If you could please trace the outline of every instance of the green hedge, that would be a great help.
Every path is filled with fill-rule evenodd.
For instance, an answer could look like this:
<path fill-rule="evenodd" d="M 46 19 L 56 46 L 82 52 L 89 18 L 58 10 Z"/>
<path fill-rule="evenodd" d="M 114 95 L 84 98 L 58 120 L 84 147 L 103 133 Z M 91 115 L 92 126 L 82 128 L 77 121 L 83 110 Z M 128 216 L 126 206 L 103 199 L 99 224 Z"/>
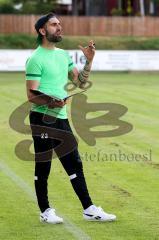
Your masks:
<path fill-rule="evenodd" d="M 89 36 L 83 37 L 75 36 L 77 37 L 71 36 L 64 36 L 63 41 L 57 45 L 58 47 L 66 49 L 77 49 L 79 44 L 86 46 L 89 40 L 92 39 L 95 41 L 96 45 L 96 49 L 103 50 L 101 49 L 110 50 L 159 50 L 159 38 L 154 38 L 132 37 L 95 37 Z M 15 35 L 11 34 L 13 35 L 0 35 L 0 48 L 3 49 L 32 49 L 36 47 L 36 36 L 27 35 L 21 34 Z"/>

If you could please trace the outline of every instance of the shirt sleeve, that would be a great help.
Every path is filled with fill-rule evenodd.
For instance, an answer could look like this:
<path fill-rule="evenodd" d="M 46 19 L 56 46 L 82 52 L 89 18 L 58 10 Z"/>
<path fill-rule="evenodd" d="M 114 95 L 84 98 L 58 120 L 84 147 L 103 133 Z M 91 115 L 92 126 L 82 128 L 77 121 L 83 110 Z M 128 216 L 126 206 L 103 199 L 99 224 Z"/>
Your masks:
<path fill-rule="evenodd" d="M 29 58 L 26 63 L 26 80 L 35 80 L 39 81 L 41 80 L 42 70 L 40 64 L 33 58 Z"/>
<path fill-rule="evenodd" d="M 67 51 L 68 64 L 68 72 L 69 72 L 76 66 L 73 61 L 68 52 Z"/>

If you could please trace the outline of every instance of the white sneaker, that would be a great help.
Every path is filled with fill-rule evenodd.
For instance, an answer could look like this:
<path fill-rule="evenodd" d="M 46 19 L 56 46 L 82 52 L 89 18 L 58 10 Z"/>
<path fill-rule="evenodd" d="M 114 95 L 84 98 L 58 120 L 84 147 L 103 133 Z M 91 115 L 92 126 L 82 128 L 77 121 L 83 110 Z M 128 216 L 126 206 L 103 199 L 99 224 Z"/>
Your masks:
<path fill-rule="evenodd" d="M 84 210 L 83 215 L 83 216 L 85 220 L 94 221 L 114 221 L 116 220 L 116 216 L 112 214 L 109 214 L 103 211 L 104 210 L 100 207 L 96 207 L 95 205 L 91 205 L 90 207 Z"/>
<path fill-rule="evenodd" d="M 42 213 L 40 215 L 40 222 L 44 222 L 54 224 L 63 223 L 63 218 L 58 217 L 55 213 L 55 209 L 49 208 L 47 209 Z"/>

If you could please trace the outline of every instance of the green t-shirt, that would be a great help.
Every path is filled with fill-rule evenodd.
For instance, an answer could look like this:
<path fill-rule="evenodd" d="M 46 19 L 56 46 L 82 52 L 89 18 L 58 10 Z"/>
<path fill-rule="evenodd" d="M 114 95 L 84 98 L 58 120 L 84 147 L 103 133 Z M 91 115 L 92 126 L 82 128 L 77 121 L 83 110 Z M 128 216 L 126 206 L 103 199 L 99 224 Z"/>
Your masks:
<path fill-rule="evenodd" d="M 42 47 L 43 46 L 39 46 L 32 54 L 30 58 L 27 60 L 26 65 L 26 80 L 35 80 L 39 81 L 39 85 L 38 90 L 46 94 L 55 96 L 62 99 L 67 96 L 67 93 L 65 89 L 65 85 L 67 84 L 68 78 L 68 72 L 72 70 L 75 66 L 72 60 L 66 51 L 62 49 L 56 48 L 54 50 L 50 50 Z M 35 104 L 32 104 L 32 111 L 40 112 L 41 113 L 45 113 L 49 115 L 54 116 L 58 118 L 65 119 L 67 118 L 66 105 L 62 108 L 57 108 L 49 109 L 44 105 L 40 106 Z"/>

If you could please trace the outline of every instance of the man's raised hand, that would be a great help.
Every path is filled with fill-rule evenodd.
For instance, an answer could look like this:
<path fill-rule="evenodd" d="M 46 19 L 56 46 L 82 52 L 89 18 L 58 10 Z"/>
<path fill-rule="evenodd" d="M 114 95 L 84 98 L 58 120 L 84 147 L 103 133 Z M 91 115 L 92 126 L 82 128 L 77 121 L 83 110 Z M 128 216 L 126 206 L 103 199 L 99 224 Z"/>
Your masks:
<path fill-rule="evenodd" d="M 90 40 L 90 41 L 87 47 L 82 47 L 84 46 L 79 45 L 80 50 L 81 49 L 88 61 L 88 62 L 92 62 L 93 59 L 95 54 L 95 44 L 93 40 Z"/>

